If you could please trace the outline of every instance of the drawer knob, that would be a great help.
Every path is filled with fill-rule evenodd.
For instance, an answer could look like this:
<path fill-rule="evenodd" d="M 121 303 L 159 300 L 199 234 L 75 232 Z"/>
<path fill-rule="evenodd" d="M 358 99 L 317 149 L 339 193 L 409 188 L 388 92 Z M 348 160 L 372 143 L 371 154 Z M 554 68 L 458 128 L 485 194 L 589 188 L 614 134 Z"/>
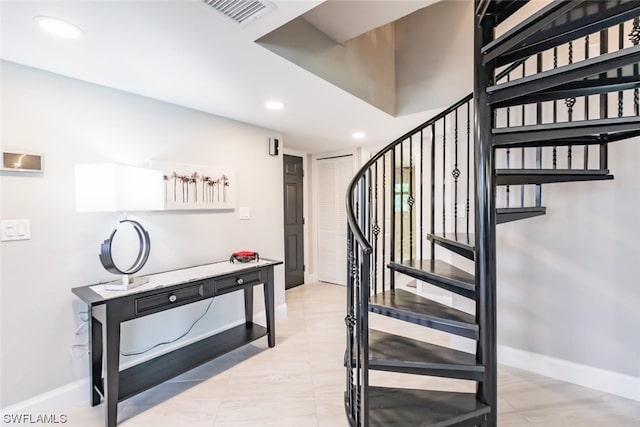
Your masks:
<path fill-rule="evenodd" d="M 244 282 L 245 281 L 241 278 L 238 278 L 236 281 L 236 282 L 238 285 L 242 285 Z"/>
<path fill-rule="evenodd" d="M 177 296 L 172 294 L 169 297 L 169 301 L 173 303 L 174 302 L 177 300 Z"/>

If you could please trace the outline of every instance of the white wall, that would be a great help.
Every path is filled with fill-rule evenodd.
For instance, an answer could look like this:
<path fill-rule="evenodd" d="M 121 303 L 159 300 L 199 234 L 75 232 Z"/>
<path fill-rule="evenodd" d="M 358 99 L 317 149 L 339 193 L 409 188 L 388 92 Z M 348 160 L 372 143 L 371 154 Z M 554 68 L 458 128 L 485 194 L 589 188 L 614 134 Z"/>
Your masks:
<path fill-rule="evenodd" d="M 76 337 L 73 332 L 80 324 L 77 313 L 84 307 L 72 296 L 71 288 L 114 278 L 102 268 L 98 258 L 99 246 L 120 218 L 120 214 L 76 213 L 74 195 L 74 164 L 111 161 L 128 164 L 144 164 L 151 159 L 205 165 L 226 165 L 236 168 L 238 206 L 251 207 L 251 220 L 239 221 L 237 212 L 217 211 L 144 213 L 137 215 L 151 234 L 152 253 L 141 274 L 145 274 L 226 259 L 233 250 L 251 249 L 268 258 L 282 259 L 284 255 L 282 209 L 282 157 L 268 156 L 268 136 L 282 136 L 275 132 L 203 113 L 6 62 L 1 62 L 2 84 L 2 148 L 41 152 L 45 157 L 45 173 L 33 176 L 4 174 L 0 176 L 2 219 L 31 219 L 32 240 L 1 243 L 1 346 L 2 408 L 87 376 L 85 348 L 72 350 L 71 345 L 86 343 L 86 331 Z M 122 351 L 136 350 L 179 335 L 203 312 L 206 301 L 131 322 L 123 328 Z M 191 333 L 191 338 L 239 320 L 243 316 L 241 294 L 218 297 L 208 314 Z M 284 305 L 283 268 L 276 267 L 276 305 Z M 260 308 L 261 295 L 256 295 L 256 309 Z"/>
<path fill-rule="evenodd" d="M 396 102 L 396 115 L 401 116 L 434 109 L 444 109 L 473 91 L 473 1 L 441 1 L 413 13 L 395 22 L 395 32 L 396 52 L 395 56 Z"/>

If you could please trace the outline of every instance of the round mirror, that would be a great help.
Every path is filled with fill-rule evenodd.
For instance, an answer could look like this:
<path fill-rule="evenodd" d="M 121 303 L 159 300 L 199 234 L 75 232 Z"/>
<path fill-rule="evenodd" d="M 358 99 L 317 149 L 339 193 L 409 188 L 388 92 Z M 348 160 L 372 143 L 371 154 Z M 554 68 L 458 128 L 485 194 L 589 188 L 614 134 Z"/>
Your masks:
<path fill-rule="evenodd" d="M 141 224 L 136 221 L 130 220 L 122 220 L 119 225 L 115 228 L 108 239 L 104 241 L 101 246 L 100 259 L 102 264 L 107 271 L 116 274 L 134 274 L 142 268 L 148 259 L 150 248 L 150 242 L 148 234 Z"/>

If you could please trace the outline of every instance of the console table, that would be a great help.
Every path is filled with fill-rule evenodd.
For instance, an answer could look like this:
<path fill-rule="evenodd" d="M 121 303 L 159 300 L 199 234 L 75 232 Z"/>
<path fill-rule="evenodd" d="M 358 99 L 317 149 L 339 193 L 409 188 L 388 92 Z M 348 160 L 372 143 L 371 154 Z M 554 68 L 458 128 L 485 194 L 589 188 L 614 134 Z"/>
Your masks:
<path fill-rule="evenodd" d="M 127 291 L 107 291 L 102 284 L 73 288 L 72 292 L 87 304 L 89 317 L 88 328 L 90 376 L 90 399 L 93 407 L 104 399 L 105 409 L 105 426 L 112 427 L 117 425 L 117 403 L 259 338 L 267 336 L 269 348 L 275 346 L 274 297 L 274 267 L 283 261 L 261 260 L 257 262 L 234 264 L 227 261 L 149 275 L 149 282 Z M 119 367 L 121 323 L 134 319 L 235 291 L 244 291 L 245 323 L 164 354 L 121 371 Z M 253 287 L 260 284 L 264 286 L 266 328 L 253 323 Z M 103 377 L 103 355 L 105 359 L 105 372 Z"/>

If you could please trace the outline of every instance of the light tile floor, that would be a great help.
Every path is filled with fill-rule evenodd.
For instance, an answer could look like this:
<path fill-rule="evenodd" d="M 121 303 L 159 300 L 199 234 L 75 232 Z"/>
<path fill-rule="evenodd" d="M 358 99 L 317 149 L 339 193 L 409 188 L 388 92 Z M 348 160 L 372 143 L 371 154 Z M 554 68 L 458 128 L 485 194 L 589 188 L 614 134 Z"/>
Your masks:
<path fill-rule="evenodd" d="M 165 426 L 251 427 L 255 426 L 294 427 L 347 427 L 342 398 L 345 385 L 343 362 L 345 340 L 344 323 L 345 287 L 315 282 L 286 291 L 288 317 L 277 320 L 277 346 L 269 350 L 265 338 L 248 345 L 119 404 L 119 423 L 124 427 Z M 549 427 L 640 427 L 640 403 L 508 367 L 499 367 L 499 425 L 506 427 L 544 426 Z M 474 390 L 474 382 L 375 372 L 371 376 L 372 384 L 392 386 L 470 391 Z M 391 319 L 372 316 L 371 325 L 392 332 L 400 327 L 406 335 L 441 343 L 447 343 L 448 335 Z M 103 425 L 103 405 L 91 408 L 88 404 L 67 412 L 69 426 L 87 427 Z"/>

